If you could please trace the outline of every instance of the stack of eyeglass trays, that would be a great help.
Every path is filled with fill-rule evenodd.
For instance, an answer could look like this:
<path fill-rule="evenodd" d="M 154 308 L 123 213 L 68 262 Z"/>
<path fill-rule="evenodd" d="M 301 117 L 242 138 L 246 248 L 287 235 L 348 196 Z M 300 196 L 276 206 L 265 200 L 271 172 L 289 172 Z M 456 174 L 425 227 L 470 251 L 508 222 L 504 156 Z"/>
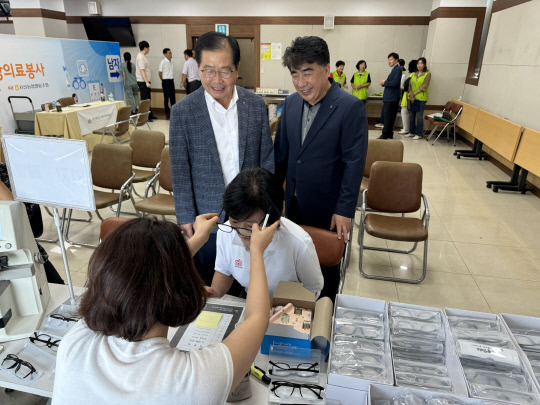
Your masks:
<path fill-rule="evenodd" d="M 391 356 L 389 343 L 388 322 L 386 311 L 386 305 L 383 301 L 381 306 L 377 306 L 378 300 L 372 300 L 373 306 L 369 306 L 369 300 L 355 297 L 348 297 L 340 295 L 336 302 L 334 326 L 329 362 L 329 384 L 340 386 L 350 384 L 350 386 L 364 391 L 368 391 L 369 381 L 379 382 L 385 384 L 392 384 L 393 380 Z M 348 383 L 343 384 L 343 379 L 336 377 L 339 376 L 364 380 L 363 384 L 359 385 L 349 380 Z M 365 306 L 359 305 L 356 309 L 344 306 L 350 298 L 350 304 L 365 303 Z"/>
<path fill-rule="evenodd" d="M 326 374 L 321 371 L 322 358 L 320 350 L 302 349 L 293 350 L 287 347 L 271 345 L 269 353 L 269 359 L 267 371 L 267 375 L 272 379 L 269 388 L 269 403 L 290 404 L 325 404 L 325 388 Z"/>
<path fill-rule="evenodd" d="M 41 330 L 35 331 L 24 344 L 21 350 L 16 353 L 6 353 L 3 358 L 0 364 L 0 370 L 18 378 L 23 384 L 32 384 L 40 378 L 49 373 L 54 373 L 56 360 L 56 355 L 61 338 L 81 319 L 70 311 L 68 306 L 61 305 L 59 308 L 45 318 L 42 324 Z"/>
<path fill-rule="evenodd" d="M 507 403 L 520 404 L 540 404 L 540 396 L 537 388 L 525 364 L 527 360 L 521 356 L 517 346 L 498 315 L 451 309 L 445 309 L 454 340 L 456 352 L 458 353 L 471 397 L 478 397 Z M 520 342 L 519 333 L 516 337 Z"/>

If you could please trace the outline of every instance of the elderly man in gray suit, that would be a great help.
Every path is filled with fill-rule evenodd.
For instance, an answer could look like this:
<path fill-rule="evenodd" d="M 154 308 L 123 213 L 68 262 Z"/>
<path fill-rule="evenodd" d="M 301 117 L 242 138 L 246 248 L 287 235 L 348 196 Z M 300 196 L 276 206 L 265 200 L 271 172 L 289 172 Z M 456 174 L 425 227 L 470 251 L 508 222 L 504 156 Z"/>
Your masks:
<path fill-rule="evenodd" d="M 220 213 L 224 189 L 242 169 L 256 167 L 262 167 L 274 173 L 274 155 L 265 103 L 261 97 L 236 86 L 240 56 L 240 49 L 236 39 L 216 32 L 207 32 L 199 38 L 195 47 L 196 59 L 201 75 L 202 87 L 182 99 L 171 109 L 170 132 L 170 151 L 175 207 L 177 220 L 186 235 L 191 238 L 196 215 L 206 213 Z M 216 233 L 215 229 L 209 240 L 194 258 L 198 271 L 209 286 L 213 277 L 216 251 Z"/>

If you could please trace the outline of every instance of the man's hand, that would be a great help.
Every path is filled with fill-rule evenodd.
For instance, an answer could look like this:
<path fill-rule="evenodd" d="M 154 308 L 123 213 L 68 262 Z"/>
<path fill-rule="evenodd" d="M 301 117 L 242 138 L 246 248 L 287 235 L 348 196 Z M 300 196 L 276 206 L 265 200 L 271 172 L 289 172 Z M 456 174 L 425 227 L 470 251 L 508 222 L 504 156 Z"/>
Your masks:
<path fill-rule="evenodd" d="M 151 88 L 151 84 L 148 82 L 146 82 L 146 86 L 147 88 Z"/>
<path fill-rule="evenodd" d="M 206 243 L 212 230 L 219 220 L 218 214 L 214 213 L 207 213 L 209 214 L 204 214 L 197 216 L 194 225 L 193 223 L 193 228 L 197 237 L 201 238 Z"/>
<path fill-rule="evenodd" d="M 380 82 L 379 82 L 381 86 L 384 86 L 385 82 L 385 80 L 380 80 Z"/>
<path fill-rule="evenodd" d="M 351 218 L 344 217 L 337 214 L 332 215 L 330 230 L 336 229 L 338 239 L 344 238 L 345 243 L 347 243 L 349 234 L 351 227 Z"/>
<path fill-rule="evenodd" d="M 204 288 L 205 288 L 207 296 L 207 298 L 220 298 L 217 293 L 217 292 L 214 288 L 209 286 L 205 286 Z"/>
<path fill-rule="evenodd" d="M 180 225 L 180 226 L 182 230 L 188 238 L 190 238 L 192 237 L 194 233 L 194 229 L 193 227 L 194 223 L 187 223 L 189 224 L 184 224 Z"/>

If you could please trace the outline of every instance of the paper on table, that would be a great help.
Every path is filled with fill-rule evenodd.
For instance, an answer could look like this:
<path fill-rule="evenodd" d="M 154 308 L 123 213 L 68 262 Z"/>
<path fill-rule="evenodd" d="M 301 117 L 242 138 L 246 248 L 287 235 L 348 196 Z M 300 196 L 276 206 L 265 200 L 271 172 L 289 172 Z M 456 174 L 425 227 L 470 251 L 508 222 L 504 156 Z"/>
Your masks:
<path fill-rule="evenodd" d="M 198 327 L 203 327 L 213 329 L 217 328 L 218 325 L 223 315 L 215 312 L 202 311 L 201 313 L 195 322 L 194 325 Z"/>

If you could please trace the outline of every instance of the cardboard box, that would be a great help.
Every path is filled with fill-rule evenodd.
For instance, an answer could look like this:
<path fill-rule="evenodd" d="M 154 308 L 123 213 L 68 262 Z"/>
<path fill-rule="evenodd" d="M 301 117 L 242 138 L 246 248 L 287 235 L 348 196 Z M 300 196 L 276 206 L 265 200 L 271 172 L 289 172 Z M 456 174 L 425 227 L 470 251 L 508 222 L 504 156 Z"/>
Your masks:
<path fill-rule="evenodd" d="M 334 312 L 334 322 L 335 320 L 335 308 L 342 307 L 367 310 L 385 313 L 385 321 L 387 326 L 385 340 L 385 352 L 387 355 L 385 358 L 386 365 L 388 372 L 387 383 L 391 385 L 394 383 L 394 380 L 389 339 L 389 333 L 387 307 L 386 301 L 339 294 L 336 297 Z M 330 355 L 328 369 L 328 386 L 341 387 L 366 392 L 369 390 L 370 380 L 341 375 L 330 373 L 332 362 L 332 350 L 330 350 Z M 332 345 L 333 348 L 335 324 L 333 322 L 332 327 Z"/>
<path fill-rule="evenodd" d="M 531 366 L 525 353 L 520 347 L 513 334 L 512 329 L 528 329 L 538 331 L 540 331 L 540 318 L 502 313 L 501 318 L 502 323 L 509 333 L 517 348 L 520 353 L 526 361 L 525 362 L 525 366 L 536 386 L 540 392 L 540 382 L 536 378 Z"/>
<path fill-rule="evenodd" d="M 468 391 L 462 367 L 458 357 L 454 352 L 454 343 L 448 322 L 444 312 L 439 308 L 429 307 L 395 302 L 391 302 L 390 305 L 392 305 L 409 308 L 422 309 L 433 311 L 437 311 L 441 313 L 441 318 L 445 331 L 445 350 L 446 364 L 453 387 L 454 394 L 460 396 L 468 397 Z"/>
<path fill-rule="evenodd" d="M 271 304 L 273 306 L 284 306 L 291 302 L 296 307 L 311 309 L 313 312 L 310 339 L 302 338 L 298 338 L 295 329 L 284 325 L 274 324 L 270 324 L 264 337 L 261 347 L 261 354 L 269 354 L 270 347 L 272 344 L 276 345 L 287 346 L 292 349 L 318 349 L 322 351 L 325 357 L 328 353 L 331 334 L 333 306 L 332 302 L 327 296 L 317 301 L 316 294 L 304 288 L 301 283 L 285 281 L 280 281 L 274 293 Z"/>

